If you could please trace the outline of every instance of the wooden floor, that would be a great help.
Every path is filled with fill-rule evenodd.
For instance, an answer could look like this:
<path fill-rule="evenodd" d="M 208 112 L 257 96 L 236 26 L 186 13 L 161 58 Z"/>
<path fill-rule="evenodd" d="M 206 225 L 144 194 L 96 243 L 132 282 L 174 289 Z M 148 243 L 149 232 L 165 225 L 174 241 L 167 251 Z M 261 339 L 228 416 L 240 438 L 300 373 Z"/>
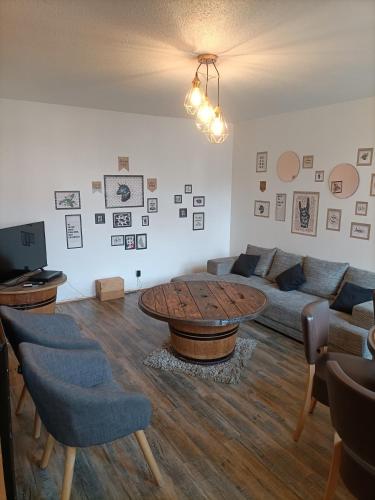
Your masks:
<path fill-rule="evenodd" d="M 292 433 L 302 401 L 305 371 L 302 345 L 271 330 L 250 323 L 240 327 L 240 336 L 257 338 L 258 345 L 239 385 L 226 385 L 159 371 L 143 365 L 144 356 L 168 339 L 167 325 L 142 314 L 137 307 L 138 294 L 130 294 L 123 300 L 101 303 L 93 299 L 58 306 L 58 311 L 73 315 L 86 334 L 100 342 L 107 353 L 112 365 L 115 378 L 128 390 L 144 392 L 151 400 L 154 410 L 152 425 L 146 432 L 165 481 L 164 487 L 159 488 L 155 485 L 134 438 L 127 437 L 109 445 L 78 451 L 71 499 L 232 499 L 322 499 L 329 468 L 333 437 L 328 410 L 320 405 L 309 419 L 298 445 L 292 441 Z M 23 415 L 14 419 L 17 485 L 20 499 L 57 499 L 60 491 L 64 459 L 61 445 L 56 447 L 47 470 L 42 472 L 37 466 L 45 440 L 44 430 L 39 441 L 32 440 L 32 407 L 29 397 Z M 21 386 L 20 376 L 12 369 L 12 400 L 14 405 Z M 343 485 L 339 485 L 337 499 L 351 498 Z"/>

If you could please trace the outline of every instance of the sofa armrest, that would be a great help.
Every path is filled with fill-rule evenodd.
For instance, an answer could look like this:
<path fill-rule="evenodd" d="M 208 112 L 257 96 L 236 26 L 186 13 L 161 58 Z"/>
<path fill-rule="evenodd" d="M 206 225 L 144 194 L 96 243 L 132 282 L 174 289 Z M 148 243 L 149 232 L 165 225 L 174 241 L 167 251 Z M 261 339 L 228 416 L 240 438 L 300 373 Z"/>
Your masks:
<path fill-rule="evenodd" d="M 370 330 L 371 327 L 374 326 L 374 308 L 372 300 L 364 303 L 357 305 L 353 307 L 352 315 L 350 320 L 352 324 L 360 327 L 366 330 Z"/>
<path fill-rule="evenodd" d="M 233 265 L 237 258 L 238 257 L 228 257 L 224 258 L 221 258 L 208 260 L 207 263 L 207 272 L 216 275 L 224 275 L 230 273 L 231 270 Z"/>

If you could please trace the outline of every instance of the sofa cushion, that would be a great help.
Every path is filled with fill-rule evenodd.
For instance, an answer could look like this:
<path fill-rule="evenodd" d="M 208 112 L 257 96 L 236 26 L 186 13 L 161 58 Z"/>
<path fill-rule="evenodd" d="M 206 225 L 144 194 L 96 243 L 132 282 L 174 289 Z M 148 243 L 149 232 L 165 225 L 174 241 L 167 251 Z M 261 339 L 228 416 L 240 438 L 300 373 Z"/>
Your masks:
<path fill-rule="evenodd" d="M 350 282 L 363 287 L 368 288 L 375 289 L 375 272 L 372 272 L 353 267 L 349 267 L 343 278 L 343 284 L 346 282 Z"/>
<path fill-rule="evenodd" d="M 222 258 L 214 259 L 209 259 L 207 262 L 207 272 L 212 274 L 215 275 L 222 275 L 230 273 L 232 267 L 237 258 L 238 257 L 226 257 Z"/>
<path fill-rule="evenodd" d="M 373 300 L 367 302 L 356 305 L 353 307 L 352 314 L 350 318 L 350 321 L 352 324 L 365 329 L 368 330 L 373 327 L 375 322 L 374 317 L 374 309 Z"/>
<path fill-rule="evenodd" d="M 258 263 L 254 272 L 255 275 L 263 277 L 267 274 L 271 266 L 276 250 L 276 248 L 269 249 L 252 245 L 247 245 L 246 253 L 250 255 L 260 255 L 260 259 Z"/>
<path fill-rule="evenodd" d="M 276 277 L 276 282 L 280 290 L 285 291 L 289 291 L 296 290 L 306 281 L 301 264 L 299 263 L 288 269 L 284 271 Z"/>
<path fill-rule="evenodd" d="M 245 277 L 249 277 L 253 274 L 260 257 L 259 255 L 240 254 L 240 255 L 233 265 L 232 269 L 230 273 L 240 275 Z"/>
<path fill-rule="evenodd" d="M 284 252 L 283 250 L 277 249 L 269 272 L 266 277 L 268 279 L 271 281 L 275 281 L 276 277 L 280 275 L 280 274 L 298 264 L 302 265 L 303 261 L 303 256 L 291 253 Z"/>
<path fill-rule="evenodd" d="M 303 270 L 307 281 L 300 287 L 300 291 L 326 298 L 336 294 L 345 273 L 349 266 L 349 263 L 344 263 L 327 261 L 307 256 L 304 260 L 303 266 Z"/>
<path fill-rule="evenodd" d="M 339 293 L 335 300 L 329 308 L 340 311 L 345 312 L 351 315 L 354 306 L 360 304 L 370 301 L 372 298 L 373 290 L 368 288 L 364 288 L 353 283 L 346 282 Z"/>

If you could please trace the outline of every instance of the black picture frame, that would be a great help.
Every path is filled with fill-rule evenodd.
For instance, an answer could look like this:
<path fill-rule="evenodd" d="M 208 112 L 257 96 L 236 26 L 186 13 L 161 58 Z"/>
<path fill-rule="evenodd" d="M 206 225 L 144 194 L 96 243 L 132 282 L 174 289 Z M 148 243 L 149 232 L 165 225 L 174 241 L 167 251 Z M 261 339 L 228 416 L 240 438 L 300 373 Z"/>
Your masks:
<path fill-rule="evenodd" d="M 147 213 L 157 213 L 158 211 L 158 198 L 147 198 Z M 150 208 L 152 207 L 153 204 L 154 206 L 154 208 Z"/>
<path fill-rule="evenodd" d="M 194 196 L 193 199 L 193 207 L 204 207 L 205 205 L 205 196 Z M 199 200 L 203 200 L 201 202 L 197 201 Z"/>
<path fill-rule="evenodd" d="M 105 213 L 95 213 L 95 224 L 105 224 Z"/>
<path fill-rule="evenodd" d="M 144 207 L 144 175 L 104 175 L 104 184 L 105 206 L 107 208 L 125 208 Z M 135 203 L 131 202 L 131 197 L 124 201 L 112 201 L 113 196 L 121 196 L 117 189 L 116 193 L 110 191 L 112 190 L 112 186 L 109 185 L 117 183 L 120 187 L 121 181 L 126 186 L 131 182 L 139 184 L 138 188 L 140 192 L 139 195 L 139 202 Z M 126 202 L 130 201 L 130 203 Z"/>
<path fill-rule="evenodd" d="M 187 194 L 192 194 L 192 184 L 185 184 L 184 189 L 184 193 Z"/>
<path fill-rule="evenodd" d="M 149 217 L 148 215 L 144 215 L 143 217 L 142 215 L 142 226 L 149 226 Z"/>
<path fill-rule="evenodd" d="M 125 239 L 124 235 L 111 235 L 111 246 L 124 246 L 125 244 Z M 121 243 L 114 243 L 114 238 L 118 239 L 122 241 Z"/>
<path fill-rule="evenodd" d="M 187 218 L 187 208 L 179 208 L 179 218 Z"/>
<path fill-rule="evenodd" d="M 193 217 L 192 221 L 193 225 L 193 229 L 194 231 L 203 230 L 205 229 L 205 213 L 203 212 L 193 212 Z M 202 223 L 203 221 L 202 227 L 196 227 L 196 220 L 197 216 L 202 216 Z"/>
<path fill-rule="evenodd" d="M 138 250 L 142 250 L 147 249 L 147 234 L 145 233 L 138 233 L 140 234 L 136 234 L 136 249 Z M 144 246 L 140 246 L 139 243 L 139 241 L 141 237 L 144 237 L 145 241 L 145 245 Z"/>
<path fill-rule="evenodd" d="M 179 195 L 174 195 L 174 203 L 177 204 L 182 204 L 182 195 L 178 194 Z"/>
<path fill-rule="evenodd" d="M 115 212 L 112 214 L 113 220 L 113 228 L 117 228 L 132 227 L 132 213 L 130 212 Z M 120 223 L 121 216 L 128 219 L 128 223 L 120 224 Z"/>
<path fill-rule="evenodd" d="M 65 219 L 66 239 L 67 249 L 72 249 L 83 248 L 83 244 L 82 225 L 82 219 L 81 214 L 72 214 L 70 215 L 65 215 Z M 68 220 L 73 217 L 77 217 L 79 218 L 80 238 L 80 245 L 78 246 L 69 246 L 69 243 L 70 239 L 68 236 Z"/>
<path fill-rule="evenodd" d="M 136 248 L 136 241 L 135 234 L 127 234 L 129 235 L 124 235 L 124 239 L 125 245 L 124 243 L 125 249 L 126 250 L 135 250 Z M 131 241 L 132 243 L 130 244 L 129 242 Z"/>
<path fill-rule="evenodd" d="M 81 208 L 81 204 L 80 191 L 74 190 L 65 190 L 63 191 L 54 191 L 55 207 L 56 210 L 80 210 Z M 73 195 L 78 194 L 78 204 L 77 206 L 60 206 L 64 199 L 62 200 L 58 200 L 59 195 L 61 195 L 65 194 L 65 203 L 67 203 L 67 205 L 72 202 L 72 196 L 70 196 L 70 200 L 68 195 Z"/>

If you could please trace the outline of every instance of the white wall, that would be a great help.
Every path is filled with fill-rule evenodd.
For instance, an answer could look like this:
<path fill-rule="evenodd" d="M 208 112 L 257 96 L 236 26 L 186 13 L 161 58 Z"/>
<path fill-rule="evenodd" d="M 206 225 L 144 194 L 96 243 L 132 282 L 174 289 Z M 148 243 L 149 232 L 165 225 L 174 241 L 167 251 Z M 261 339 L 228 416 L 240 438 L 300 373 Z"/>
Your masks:
<path fill-rule="evenodd" d="M 142 270 L 142 287 L 169 280 L 175 275 L 203 268 L 207 259 L 229 253 L 232 144 L 231 137 L 222 145 L 212 145 L 196 130 L 192 120 L 155 117 L 11 100 L 0 100 L 0 228 L 40 220 L 45 220 L 49 269 L 62 269 L 67 274 L 69 283 L 59 289 L 59 300 L 94 294 L 93 283 L 96 278 L 118 275 L 124 277 L 126 289 L 134 289 L 136 285 L 135 270 Z M 103 180 L 103 174 L 117 174 L 117 159 L 119 155 L 130 156 L 130 173 L 158 178 L 158 189 L 152 194 L 145 189 L 145 197 L 159 197 L 159 213 L 150 215 L 150 227 L 141 227 L 141 215 L 146 214 L 146 207 L 129 209 L 133 215 L 133 227 L 126 231 L 112 228 L 112 212 L 120 210 L 104 208 L 104 194 L 92 193 L 91 180 Z M 206 231 L 192 231 L 192 195 L 183 195 L 184 204 L 174 205 L 173 194 L 182 194 L 186 183 L 193 183 L 193 195 L 206 195 Z M 82 213 L 84 248 L 70 250 L 66 248 L 64 215 L 71 213 Z M 111 247 L 110 234 L 140 233 L 148 233 L 148 250 L 126 252 L 123 247 Z M 81 211 L 56 211 L 54 207 L 54 190 L 81 190 Z M 94 225 L 95 212 L 106 212 L 106 225 Z M 188 207 L 188 219 L 178 219 L 178 207 Z"/>
<path fill-rule="evenodd" d="M 371 167 L 358 167 L 360 182 L 358 191 L 351 197 L 345 200 L 336 199 L 329 191 L 328 180 L 330 170 L 338 163 L 345 162 L 356 164 L 357 147 L 375 147 L 375 97 L 345 103 L 263 118 L 236 124 L 234 133 L 232 192 L 231 237 L 231 254 L 237 254 L 245 249 L 247 243 L 271 247 L 276 246 L 288 251 L 339 261 L 347 261 L 358 267 L 375 270 L 375 197 L 369 197 L 371 174 L 375 173 L 375 158 Z M 304 236 L 291 233 L 291 219 L 293 191 L 320 191 L 320 201 L 317 237 Z M 314 155 L 314 170 L 301 168 L 299 176 L 292 183 L 284 183 L 279 180 L 276 173 L 276 163 L 280 153 L 293 149 L 302 159 L 303 155 Z M 368 223 L 372 224 L 370 241 L 349 238 L 350 226 L 351 221 Z M 329 231 L 325 230 L 327 208 L 342 208 L 341 232 Z M 285 222 L 275 222 L 274 217 L 276 193 L 287 193 L 287 216 Z M 254 202 L 256 200 L 270 200 L 271 206 L 270 218 L 254 217 Z M 268 151 L 268 172 L 264 174 L 256 173 L 255 163 L 257 151 Z M 369 201 L 368 217 L 355 216 L 355 201 Z M 315 170 L 325 170 L 325 183 L 314 182 Z M 259 191 L 259 180 L 267 180 L 267 190 L 263 193 Z"/>

